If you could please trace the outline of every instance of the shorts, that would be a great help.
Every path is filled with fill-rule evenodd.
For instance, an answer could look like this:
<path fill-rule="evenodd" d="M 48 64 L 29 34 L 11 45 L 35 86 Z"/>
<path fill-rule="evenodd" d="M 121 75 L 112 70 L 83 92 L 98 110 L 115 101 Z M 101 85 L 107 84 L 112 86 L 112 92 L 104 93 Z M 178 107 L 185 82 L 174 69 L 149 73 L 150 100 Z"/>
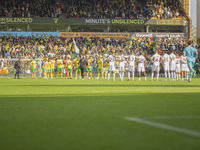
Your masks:
<path fill-rule="evenodd" d="M 105 72 L 108 72 L 108 69 L 105 69 Z"/>
<path fill-rule="evenodd" d="M 139 63 L 138 68 L 138 72 L 145 72 L 145 69 L 144 64 L 142 64 L 140 65 Z"/>
<path fill-rule="evenodd" d="M 32 68 L 32 73 L 35 73 L 36 72 L 36 68 Z"/>
<path fill-rule="evenodd" d="M 98 72 L 102 72 L 104 70 L 102 68 L 98 68 Z"/>
<path fill-rule="evenodd" d="M 133 72 L 135 72 L 135 66 L 133 65 L 129 65 L 128 67 L 128 71 Z"/>
<path fill-rule="evenodd" d="M 50 69 L 46 69 L 46 72 L 49 73 L 50 73 Z"/>
<path fill-rule="evenodd" d="M 182 64 L 181 71 L 187 71 L 187 64 Z"/>
<path fill-rule="evenodd" d="M 164 71 L 169 71 L 170 70 L 169 67 L 169 63 L 165 63 L 164 66 Z"/>
<path fill-rule="evenodd" d="M 72 72 L 72 69 L 67 69 L 67 72 Z"/>
<path fill-rule="evenodd" d="M 86 68 L 86 72 L 91 72 L 91 68 Z"/>
<path fill-rule="evenodd" d="M 82 69 L 78 68 L 77 67 L 76 72 L 81 72 L 81 70 Z"/>
<path fill-rule="evenodd" d="M 192 67 L 193 68 L 195 64 L 195 63 L 196 62 L 192 61 L 187 60 L 187 63 L 189 68 Z"/>
<path fill-rule="evenodd" d="M 176 65 L 175 72 L 181 72 L 181 68 L 180 65 Z"/>
<path fill-rule="evenodd" d="M 58 72 L 62 72 L 63 71 L 62 68 L 58 68 L 57 71 Z"/>
<path fill-rule="evenodd" d="M 125 68 L 124 66 L 119 66 L 119 71 L 120 71 L 124 72 Z"/>
<path fill-rule="evenodd" d="M 54 72 L 56 70 L 53 68 L 51 68 L 51 72 Z"/>
<path fill-rule="evenodd" d="M 170 68 L 171 71 L 175 71 L 175 67 L 176 67 L 174 62 L 172 62 Z"/>
<path fill-rule="evenodd" d="M 160 65 L 158 63 L 154 63 L 152 67 L 152 71 L 160 71 Z"/>
<path fill-rule="evenodd" d="M 114 63 L 113 65 L 109 65 L 108 70 L 109 71 L 115 71 L 115 68 Z"/>

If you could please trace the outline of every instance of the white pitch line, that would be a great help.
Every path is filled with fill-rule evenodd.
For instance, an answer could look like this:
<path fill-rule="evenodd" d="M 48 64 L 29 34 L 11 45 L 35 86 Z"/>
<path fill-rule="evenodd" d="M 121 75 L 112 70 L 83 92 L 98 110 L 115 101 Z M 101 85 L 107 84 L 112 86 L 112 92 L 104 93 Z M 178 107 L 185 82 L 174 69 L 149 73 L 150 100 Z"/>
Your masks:
<path fill-rule="evenodd" d="M 125 117 L 126 120 L 137 122 L 143 124 L 145 124 L 151 126 L 165 129 L 177 132 L 186 134 L 195 136 L 200 137 L 200 132 L 190 130 L 182 128 L 180 128 L 172 126 L 159 123 L 153 122 L 147 120 L 139 119 L 141 118 L 131 117 Z"/>

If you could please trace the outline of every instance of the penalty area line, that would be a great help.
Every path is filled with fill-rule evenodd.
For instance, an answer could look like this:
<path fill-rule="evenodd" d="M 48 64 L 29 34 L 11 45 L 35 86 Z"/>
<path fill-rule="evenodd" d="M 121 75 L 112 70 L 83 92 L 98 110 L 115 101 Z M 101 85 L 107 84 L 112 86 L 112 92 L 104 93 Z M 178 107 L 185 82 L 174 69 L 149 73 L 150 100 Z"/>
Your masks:
<path fill-rule="evenodd" d="M 182 128 L 172 126 L 164 124 L 154 122 L 146 120 L 141 119 L 136 117 L 125 117 L 126 120 L 132 121 L 143 124 L 159 128 L 163 128 L 164 129 L 173 131 L 186 134 L 198 137 L 200 137 L 200 132 L 190 130 Z"/>

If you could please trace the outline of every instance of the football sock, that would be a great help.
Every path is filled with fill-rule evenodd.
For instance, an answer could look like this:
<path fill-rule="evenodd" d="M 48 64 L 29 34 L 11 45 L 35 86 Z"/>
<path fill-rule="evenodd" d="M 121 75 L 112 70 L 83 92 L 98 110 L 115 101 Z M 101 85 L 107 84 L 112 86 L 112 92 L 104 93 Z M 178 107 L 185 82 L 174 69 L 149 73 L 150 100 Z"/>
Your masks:
<path fill-rule="evenodd" d="M 103 79 L 103 70 L 101 73 Z"/>
<path fill-rule="evenodd" d="M 61 73 L 61 79 L 63 75 L 61 71 L 60 75 Z"/>
<path fill-rule="evenodd" d="M 176 79 L 176 73 L 174 72 L 173 71 L 174 75 L 174 79 Z"/>
<path fill-rule="evenodd" d="M 88 71 L 87 73 L 87 79 L 88 77 Z"/>
<path fill-rule="evenodd" d="M 170 72 L 168 72 L 168 76 L 170 80 Z"/>
<path fill-rule="evenodd" d="M 193 73 L 193 69 L 191 67 L 190 72 L 190 77 L 189 77 L 191 80 Z"/>
<path fill-rule="evenodd" d="M 128 78 L 130 81 L 130 72 L 128 72 Z"/>
<path fill-rule="evenodd" d="M 119 73 L 120 81 L 121 79 L 121 73 Z"/>
<path fill-rule="evenodd" d="M 113 73 L 113 80 L 115 80 L 115 73 Z"/>
<path fill-rule="evenodd" d="M 59 72 L 57 72 L 57 78 L 59 76 Z"/>
<path fill-rule="evenodd" d="M 173 72 L 171 72 L 172 79 L 174 79 L 173 74 Z"/>
<path fill-rule="evenodd" d="M 146 81 L 146 76 L 144 77 L 145 79 Z"/>
<path fill-rule="evenodd" d="M 92 72 L 90 72 L 90 76 L 92 79 Z"/>
<path fill-rule="evenodd" d="M 124 77 L 124 71 L 122 74 L 122 81 Z"/>
<path fill-rule="evenodd" d="M 33 79 L 33 75 L 32 73 L 32 77 Z"/>
<path fill-rule="evenodd" d="M 165 72 L 165 79 L 167 79 L 167 72 Z"/>
<path fill-rule="evenodd" d="M 76 71 L 75 77 L 77 78 L 77 73 Z"/>
<path fill-rule="evenodd" d="M 98 71 L 98 79 L 100 74 Z"/>
<path fill-rule="evenodd" d="M 132 80 L 134 80 L 134 71 L 132 74 Z"/>
<path fill-rule="evenodd" d="M 110 73 L 107 74 L 108 80 L 110 79 Z"/>
<path fill-rule="evenodd" d="M 153 80 L 153 72 L 151 75 L 151 80 Z"/>
<path fill-rule="evenodd" d="M 159 77 L 159 73 L 157 73 L 157 81 Z"/>
<path fill-rule="evenodd" d="M 179 74 L 179 80 L 180 78 L 180 72 Z"/>

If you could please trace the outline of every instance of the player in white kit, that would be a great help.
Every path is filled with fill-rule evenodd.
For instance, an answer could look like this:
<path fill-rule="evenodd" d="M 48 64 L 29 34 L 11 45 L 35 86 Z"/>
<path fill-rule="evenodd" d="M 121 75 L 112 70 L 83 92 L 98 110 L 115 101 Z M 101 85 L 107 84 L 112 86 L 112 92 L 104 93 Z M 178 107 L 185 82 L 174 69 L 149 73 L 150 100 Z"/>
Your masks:
<path fill-rule="evenodd" d="M 133 50 L 131 55 L 129 55 L 128 60 L 128 80 L 126 81 L 130 81 L 130 74 L 132 74 L 132 81 L 134 81 L 135 67 L 135 61 L 136 57 L 134 52 Z"/>
<path fill-rule="evenodd" d="M 177 52 L 176 54 L 175 63 L 175 67 L 176 77 L 178 81 L 180 81 L 180 77 L 181 67 L 181 60 Z M 175 78 L 175 80 L 176 80 L 176 79 Z"/>
<path fill-rule="evenodd" d="M 107 76 L 108 74 L 108 82 L 110 78 L 110 74 L 112 71 L 113 75 L 113 79 L 115 82 L 115 57 L 114 53 L 110 53 L 110 54 L 107 60 L 109 63 L 108 72 Z"/>
<path fill-rule="evenodd" d="M 182 63 L 181 67 L 182 79 L 183 82 L 184 78 L 185 76 L 185 80 L 188 80 L 187 71 L 188 70 L 189 70 L 187 66 L 187 57 L 182 55 L 181 58 L 181 65 Z"/>
<path fill-rule="evenodd" d="M 142 53 L 139 54 L 141 55 L 137 58 L 137 62 L 135 63 L 138 63 L 138 67 L 139 77 L 138 81 L 141 81 L 140 76 L 141 78 L 141 72 L 144 72 L 144 77 L 146 82 L 146 77 L 145 66 L 146 60 Z"/>
<path fill-rule="evenodd" d="M 153 76 L 155 71 L 157 74 L 157 80 L 156 78 L 157 82 L 159 78 L 160 64 L 160 60 L 162 59 L 160 55 L 159 56 L 157 49 L 155 53 L 151 58 L 152 63 L 153 61 L 152 72 L 151 77 L 151 81 L 153 81 Z"/>
<path fill-rule="evenodd" d="M 163 57 L 164 67 L 165 76 L 165 80 L 163 81 L 167 81 L 167 74 L 168 72 L 169 81 L 170 79 L 170 71 L 169 67 L 170 57 L 167 53 L 167 51 L 165 51 L 165 53 Z"/>
<path fill-rule="evenodd" d="M 172 80 L 173 82 L 176 77 L 175 70 L 175 61 L 176 55 L 173 53 L 171 53 L 170 56 L 170 67 Z"/>
<path fill-rule="evenodd" d="M 118 58 L 119 64 L 119 73 L 120 81 L 123 81 L 125 68 L 125 58 L 123 54 L 123 52 L 121 52 Z"/>

